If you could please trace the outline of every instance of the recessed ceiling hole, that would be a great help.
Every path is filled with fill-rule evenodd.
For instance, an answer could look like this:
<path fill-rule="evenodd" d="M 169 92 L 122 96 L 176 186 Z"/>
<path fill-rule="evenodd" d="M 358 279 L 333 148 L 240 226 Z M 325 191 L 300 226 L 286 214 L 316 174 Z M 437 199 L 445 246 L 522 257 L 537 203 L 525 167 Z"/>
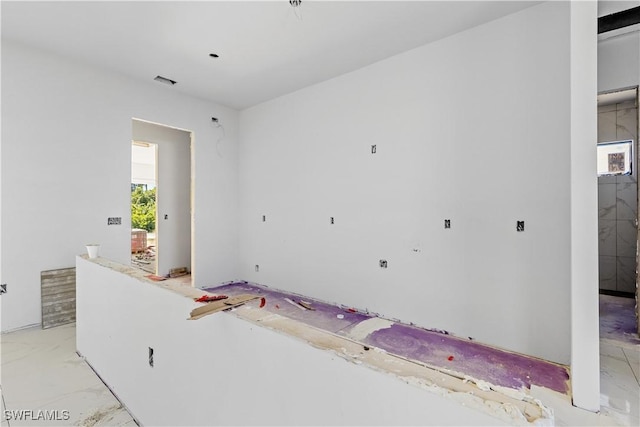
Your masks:
<path fill-rule="evenodd" d="M 159 75 L 155 77 L 154 80 L 171 86 L 176 84 L 177 82 L 175 81 Z"/>

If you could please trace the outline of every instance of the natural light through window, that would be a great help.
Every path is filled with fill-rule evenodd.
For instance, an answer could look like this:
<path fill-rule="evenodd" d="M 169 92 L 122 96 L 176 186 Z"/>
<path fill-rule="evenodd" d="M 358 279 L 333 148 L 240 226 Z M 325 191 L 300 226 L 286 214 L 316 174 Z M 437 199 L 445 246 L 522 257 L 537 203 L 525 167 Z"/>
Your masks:
<path fill-rule="evenodd" d="M 597 164 L 598 176 L 631 174 L 632 170 L 632 140 L 599 143 L 597 149 Z"/>

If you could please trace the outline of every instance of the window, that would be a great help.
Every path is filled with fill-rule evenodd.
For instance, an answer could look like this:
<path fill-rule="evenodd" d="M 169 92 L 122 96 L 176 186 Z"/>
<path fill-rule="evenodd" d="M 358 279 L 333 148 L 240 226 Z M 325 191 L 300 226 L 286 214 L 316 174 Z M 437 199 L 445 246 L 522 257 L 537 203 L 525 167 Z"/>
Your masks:
<path fill-rule="evenodd" d="M 632 153 L 633 141 L 631 140 L 613 142 L 599 143 L 597 149 L 597 164 L 598 176 L 617 175 L 628 175 L 632 173 Z"/>

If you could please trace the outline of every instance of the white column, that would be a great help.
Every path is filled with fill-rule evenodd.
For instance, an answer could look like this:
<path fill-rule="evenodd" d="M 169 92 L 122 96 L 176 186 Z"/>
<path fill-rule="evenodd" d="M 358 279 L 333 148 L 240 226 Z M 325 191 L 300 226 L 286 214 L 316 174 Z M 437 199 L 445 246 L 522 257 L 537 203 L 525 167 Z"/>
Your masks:
<path fill-rule="evenodd" d="M 597 1 L 572 1 L 570 16 L 570 42 L 571 68 L 570 72 L 571 96 L 571 169 L 570 174 L 571 188 L 571 363 L 573 405 L 594 412 L 600 410 L 599 397 L 600 388 L 599 373 L 598 251 L 597 181 L 596 166 L 597 130 Z"/>

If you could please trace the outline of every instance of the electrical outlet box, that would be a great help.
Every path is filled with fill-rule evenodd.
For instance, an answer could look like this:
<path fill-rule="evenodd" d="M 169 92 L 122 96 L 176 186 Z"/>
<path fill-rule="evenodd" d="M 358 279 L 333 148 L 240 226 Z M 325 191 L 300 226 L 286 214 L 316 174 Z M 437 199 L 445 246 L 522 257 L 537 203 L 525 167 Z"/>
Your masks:
<path fill-rule="evenodd" d="M 108 217 L 107 225 L 121 225 L 122 223 L 122 218 L 120 217 Z"/>
<path fill-rule="evenodd" d="M 330 224 L 332 224 L 333 226 L 334 222 L 334 217 L 330 217 Z"/>
<path fill-rule="evenodd" d="M 0 295 L 7 293 L 7 284 L 1 284 L 0 287 Z"/>
<path fill-rule="evenodd" d="M 259 272 L 259 267 L 260 269 L 259 265 L 255 265 L 255 272 Z"/>
<path fill-rule="evenodd" d="M 150 347 L 148 349 L 148 362 L 150 367 L 154 367 L 154 349 Z"/>
<path fill-rule="evenodd" d="M 444 222 L 444 228 L 446 229 L 450 229 L 451 227 L 451 220 L 447 219 L 445 219 Z"/>
<path fill-rule="evenodd" d="M 375 145 L 371 145 L 371 152 L 372 154 L 376 154 L 377 150 L 377 146 Z"/>
<path fill-rule="evenodd" d="M 380 260 L 379 262 L 379 266 L 382 268 L 387 268 L 388 265 L 387 260 Z"/>
<path fill-rule="evenodd" d="M 524 221 L 517 221 L 517 231 L 519 232 L 523 232 L 525 228 L 524 229 L 525 225 Z"/>

